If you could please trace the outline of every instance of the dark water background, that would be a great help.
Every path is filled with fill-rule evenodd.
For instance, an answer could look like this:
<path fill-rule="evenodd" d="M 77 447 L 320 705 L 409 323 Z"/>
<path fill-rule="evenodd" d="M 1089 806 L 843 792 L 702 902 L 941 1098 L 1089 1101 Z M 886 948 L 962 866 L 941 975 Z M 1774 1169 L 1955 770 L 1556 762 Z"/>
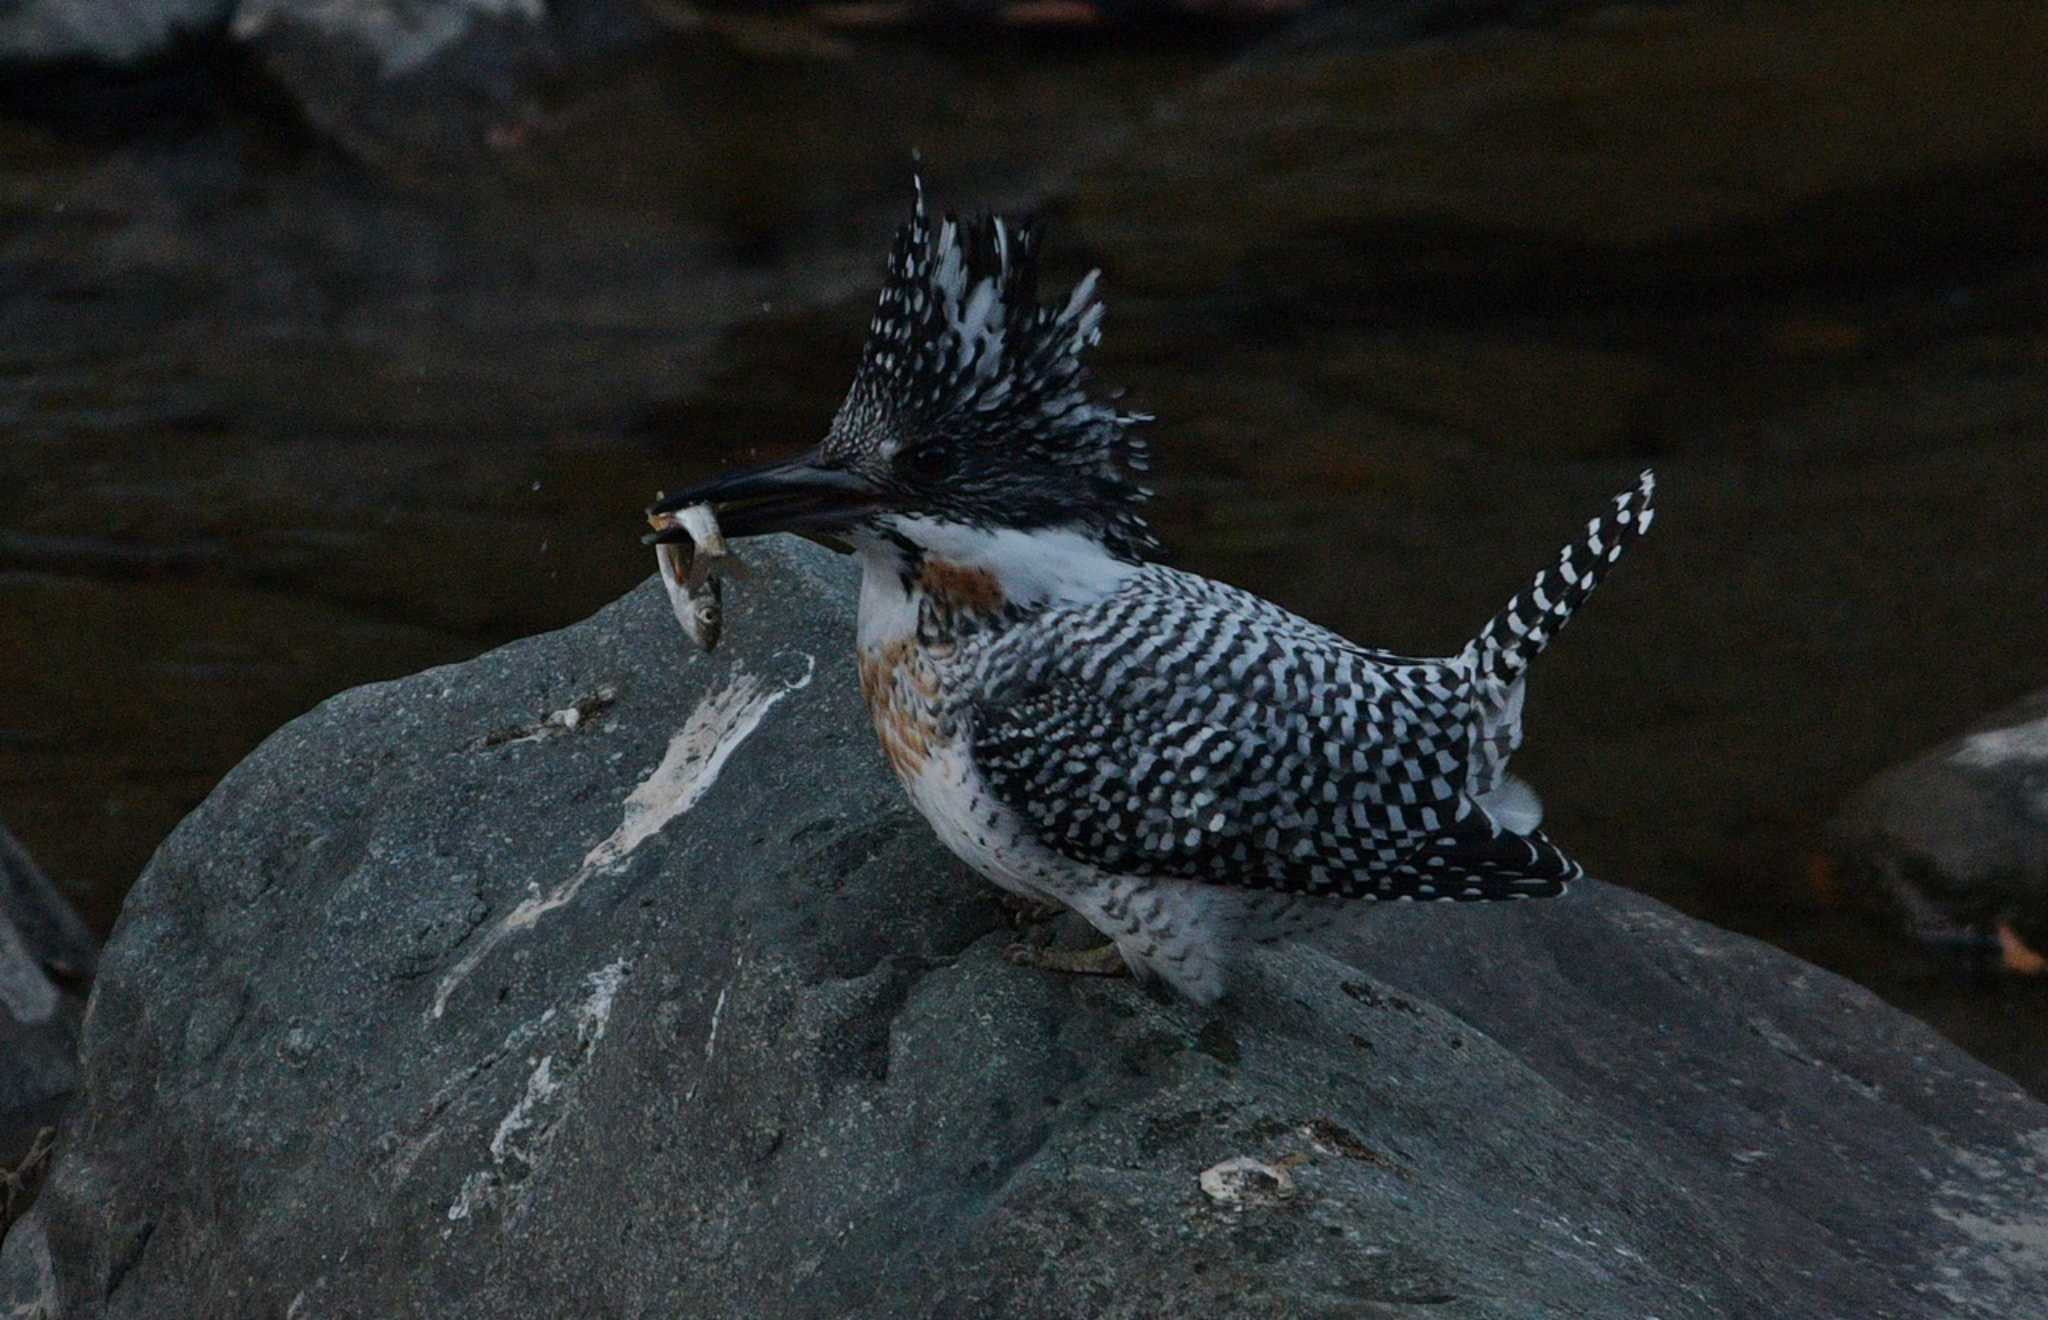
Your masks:
<path fill-rule="evenodd" d="M 653 491 L 813 442 L 846 384 L 916 146 L 941 204 L 1024 206 L 1051 216 L 1054 282 L 1104 267 L 1111 313 L 1096 371 L 1159 417 L 1160 524 L 1183 565 L 1248 586 L 1370 645 L 1451 651 L 1643 464 L 1662 475 L 1660 524 L 1534 673 L 1521 771 L 1546 794 L 1553 831 L 1597 873 L 1850 974 L 2038 1090 L 2048 1091 L 2045 987 L 1974 976 L 1830 904 L 1816 883 L 1820 823 L 1865 778 L 2048 681 L 2048 471 L 2047 13 L 2032 5 L 1621 6 L 1566 25 L 1485 30 L 1383 50 L 1339 37 L 1184 41 L 866 36 L 765 54 L 710 35 L 579 74 L 499 126 L 464 170 L 338 153 L 218 69 L 130 91 L 144 103 L 0 120 L 0 813 L 102 929 L 161 836 L 262 736 L 327 695 L 580 619 L 650 571 L 637 513 Z"/>

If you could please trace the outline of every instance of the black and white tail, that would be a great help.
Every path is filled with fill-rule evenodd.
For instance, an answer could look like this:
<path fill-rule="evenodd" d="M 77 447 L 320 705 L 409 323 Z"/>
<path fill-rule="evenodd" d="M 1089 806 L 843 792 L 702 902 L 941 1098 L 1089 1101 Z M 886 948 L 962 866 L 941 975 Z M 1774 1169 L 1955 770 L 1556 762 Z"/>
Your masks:
<path fill-rule="evenodd" d="M 1610 510 L 1588 522 L 1584 537 L 1564 547 L 1555 566 L 1545 569 L 1486 624 L 1458 658 L 1474 693 L 1475 721 L 1467 792 L 1487 806 L 1490 796 L 1529 796 L 1531 805 L 1514 812 L 1533 827 L 1541 812 L 1525 788 L 1506 775 L 1507 760 L 1521 743 L 1522 678 L 1528 666 L 1584 602 L 1625 549 L 1647 531 L 1653 519 L 1654 473 L 1645 469 L 1632 489 L 1615 496 Z"/>
<path fill-rule="evenodd" d="M 1613 498 L 1611 511 L 1589 520 L 1585 537 L 1562 548 L 1557 565 L 1540 571 L 1529 586 L 1515 595 L 1466 647 L 1462 660 L 1483 704 L 1500 706 L 1533 660 L 1588 597 L 1626 548 L 1647 531 L 1653 518 L 1654 473 L 1646 469 L 1634 488 Z"/>
<path fill-rule="evenodd" d="M 1379 898 L 1485 901 L 1556 896 L 1584 874 L 1582 868 L 1539 830 L 1543 807 L 1531 788 L 1506 773 L 1509 756 L 1520 746 L 1523 678 L 1528 666 L 1596 587 L 1607 570 L 1653 520 L 1654 476 L 1645 470 L 1634 488 L 1614 498 L 1611 510 L 1589 521 L 1584 537 L 1563 549 L 1556 566 L 1544 570 L 1479 632 L 1457 659 L 1475 698 L 1466 791 L 1470 806 L 1449 829 L 1431 836 L 1379 880 Z"/>

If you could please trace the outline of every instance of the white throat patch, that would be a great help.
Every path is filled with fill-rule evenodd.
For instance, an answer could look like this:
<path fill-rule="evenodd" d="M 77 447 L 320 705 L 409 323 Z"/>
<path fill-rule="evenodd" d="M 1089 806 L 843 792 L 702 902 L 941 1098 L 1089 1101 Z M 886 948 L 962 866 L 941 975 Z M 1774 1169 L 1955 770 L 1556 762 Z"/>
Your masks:
<path fill-rule="evenodd" d="M 918 546 L 931 561 L 992 575 L 1007 601 L 1025 608 L 1086 602 L 1106 596 L 1140 567 L 1115 557 L 1096 539 L 1070 528 L 988 529 L 918 516 L 895 515 L 889 518 L 889 528 Z M 901 551 L 888 539 L 863 536 L 855 541 L 864 568 L 860 608 L 860 639 L 863 646 L 905 635 L 917 626 L 916 600 L 903 588 Z"/>

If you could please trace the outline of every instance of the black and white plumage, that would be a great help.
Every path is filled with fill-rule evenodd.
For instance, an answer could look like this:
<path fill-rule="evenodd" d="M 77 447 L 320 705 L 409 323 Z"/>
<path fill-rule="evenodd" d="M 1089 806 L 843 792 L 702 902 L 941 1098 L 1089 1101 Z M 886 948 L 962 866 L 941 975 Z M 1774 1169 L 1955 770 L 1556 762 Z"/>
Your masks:
<path fill-rule="evenodd" d="M 1140 481 L 1149 464 L 1149 446 L 1140 424 L 1152 420 L 1089 397 L 1081 353 L 1099 341 L 1103 312 L 1093 271 L 1058 305 L 1037 303 L 1037 226 L 985 214 L 965 224 L 949 216 L 934 229 L 928 220 L 920 181 L 911 220 L 899 230 L 852 388 L 833 422 L 823 450 L 845 461 L 872 460 L 873 475 L 892 484 L 905 471 L 913 499 L 941 478 L 952 512 L 994 527 L 1081 525 L 1125 558 L 1151 558 L 1161 548 L 1138 508 L 1152 493 Z"/>
<path fill-rule="evenodd" d="M 1233 948 L 1313 930 L 1346 900 L 1490 900 L 1556 896 L 1582 870 L 1540 831 L 1541 804 L 1506 768 L 1520 741 L 1525 669 L 1652 519 L 1653 478 L 1647 472 L 1455 656 L 1416 659 L 1360 647 L 1249 593 L 1150 561 L 1157 545 L 1143 518 L 1144 419 L 1090 398 L 1080 353 L 1099 338 L 1102 310 L 1093 273 L 1061 304 L 1036 303 L 1034 232 L 996 219 L 928 224 L 921 191 L 910 223 L 900 232 L 855 384 L 822 446 L 804 460 L 727 477 L 656 506 L 713 501 L 729 536 L 780 530 L 828 531 L 851 542 L 864 567 L 858 632 L 862 687 L 889 762 L 941 839 L 980 873 L 1010 891 L 1073 908 L 1111 939 L 1127 965 L 1206 1002 L 1222 993 Z"/>

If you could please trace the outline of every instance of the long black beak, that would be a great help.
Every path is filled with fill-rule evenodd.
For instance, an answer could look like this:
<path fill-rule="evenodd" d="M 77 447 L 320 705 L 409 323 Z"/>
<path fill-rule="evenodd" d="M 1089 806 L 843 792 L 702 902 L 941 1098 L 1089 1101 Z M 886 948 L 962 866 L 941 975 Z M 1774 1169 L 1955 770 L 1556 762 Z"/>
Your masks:
<path fill-rule="evenodd" d="M 725 537 L 745 537 L 777 532 L 824 533 L 843 530 L 862 517 L 887 507 L 883 492 L 864 479 L 842 469 L 821 464 L 814 453 L 796 460 L 730 473 L 684 491 L 662 497 L 647 510 L 650 517 L 699 504 L 711 504 Z M 688 533 L 678 526 L 642 538 L 651 544 L 689 540 Z"/>

